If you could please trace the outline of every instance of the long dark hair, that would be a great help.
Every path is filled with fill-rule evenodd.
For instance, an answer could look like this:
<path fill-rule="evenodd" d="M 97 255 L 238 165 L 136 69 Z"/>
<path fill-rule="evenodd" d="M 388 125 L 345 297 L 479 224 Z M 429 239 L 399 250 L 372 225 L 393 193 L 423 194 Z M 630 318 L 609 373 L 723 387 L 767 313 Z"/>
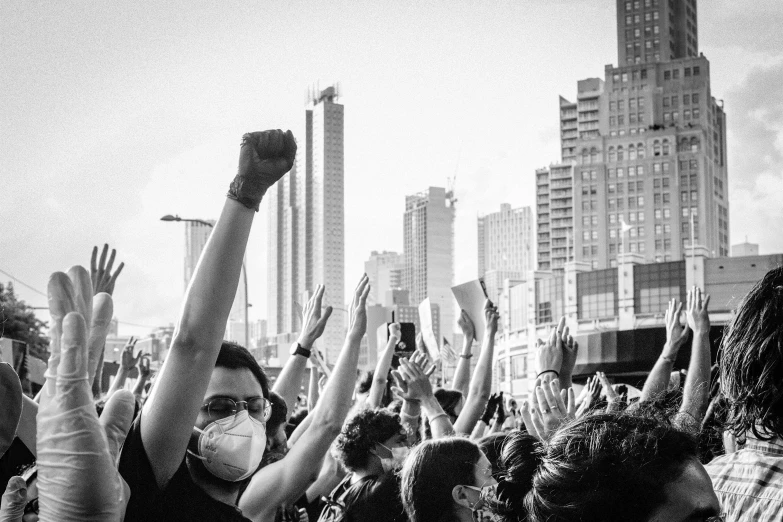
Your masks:
<path fill-rule="evenodd" d="M 726 329 L 719 350 L 721 392 L 728 402 L 727 427 L 740 439 L 748 430 L 756 437 L 764 440 L 783 436 L 783 266 L 769 271 L 748 293 L 738 308 L 734 317 Z"/>
<path fill-rule="evenodd" d="M 403 504 L 411 522 L 439 522 L 454 519 L 454 503 L 452 495 L 453 488 L 458 485 L 470 485 L 479 486 L 475 483 L 475 465 L 482 456 L 479 446 L 466 438 L 451 437 L 425 441 L 413 450 L 406 460 L 401 472 L 401 492 Z"/>
<path fill-rule="evenodd" d="M 545 445 L 538 445 L 528 437 L 520 434 L 509 437 L 502 454 L 506 471 L 504 489 L 499 486 L 499 498 L 506 502 L 502 513 L 508 521 L 525 520 L 532 522 L 612 522 L 646 520 L 655 509 L 665 501 L 664 487 L 678 478 L 689 462 L 697 462 L 697 444 L 693 435 L 674 426 L 665 415 L 622 413 L 598 413 L 582 417 L 560 428 Z"/>

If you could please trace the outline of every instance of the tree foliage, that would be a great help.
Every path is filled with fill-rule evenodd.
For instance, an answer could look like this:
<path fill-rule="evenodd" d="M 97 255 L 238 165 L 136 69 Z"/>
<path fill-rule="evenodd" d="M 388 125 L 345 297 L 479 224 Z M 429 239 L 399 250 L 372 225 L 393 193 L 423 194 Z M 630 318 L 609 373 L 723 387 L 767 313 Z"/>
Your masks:
<path fill-rule="evenodd" d="M 15 293 L 13 285 L 10 281 L 7 285 L 0 284 L 0 336 L 27 343 L 30 355 L 47 361 L 49 340 L 45 333 L 47 324 L 36 317 L 33 308 L 22 300 L 18 299 Z"/>

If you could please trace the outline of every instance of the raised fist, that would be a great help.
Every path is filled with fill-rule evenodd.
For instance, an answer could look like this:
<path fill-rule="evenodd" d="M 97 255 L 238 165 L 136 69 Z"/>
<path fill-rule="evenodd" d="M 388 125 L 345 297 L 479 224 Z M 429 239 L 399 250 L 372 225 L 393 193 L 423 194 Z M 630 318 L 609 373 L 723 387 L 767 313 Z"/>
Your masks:
<path fill-rule="evenodd" d="M 297 146 L 291 130 L 284 132 L 278 129 L 244 134 L 240 152 L 238 172 L 234 180 L 231 184 L 227 196 L 256 211 L 259 210 L 260 202 L 266 191 L 293 167 Z"/>

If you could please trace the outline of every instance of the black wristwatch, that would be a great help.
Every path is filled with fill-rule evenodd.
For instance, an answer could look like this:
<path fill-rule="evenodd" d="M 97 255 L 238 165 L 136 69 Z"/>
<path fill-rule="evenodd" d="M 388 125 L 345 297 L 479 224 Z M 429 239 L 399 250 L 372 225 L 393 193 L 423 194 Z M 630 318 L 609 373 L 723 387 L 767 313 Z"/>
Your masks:
<path fill-rule="evenodd" d="M 311 350 L 306 349 L 297 343 L 291 347 L 290 352 L 291 356 L 300 355 L 304 357 L 308 359 L 311 355 Z"/>

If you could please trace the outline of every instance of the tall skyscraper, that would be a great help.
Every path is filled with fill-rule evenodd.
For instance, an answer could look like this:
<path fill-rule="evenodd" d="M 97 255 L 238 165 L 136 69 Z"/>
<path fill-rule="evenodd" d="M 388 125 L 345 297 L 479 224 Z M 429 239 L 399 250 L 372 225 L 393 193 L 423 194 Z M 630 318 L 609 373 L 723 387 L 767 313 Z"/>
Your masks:
<path fill-rule="evenodd" d="M 439 307 L 442 334 L 450 339 L 456 325 L 455 302 L 451 290 L 454 280 L 454 227 L 455 211 L 453 194 L 442 187 L 430 187 L 427 191 L 406 197 L 404 219 L 404 267 L 402 279 L 402 287 L 409 291 L 411 305 L 417 306 L 427 297 Z"/>
<path fill-rule="evenodd" d="M 338 103 L 339 93 L 337 86 L 331 86 L 323 90 L 312 90 L 308 95 L 308 107 L 305 112 L 305 140 L 300 139 L 295 167 L 269 191 L 268 331 L 270 335 L 291 334 L 297 332 L 301 327 L 299 314 L 307 295 L 312 293 L 318 284 L 326 285 L 324 304 L 340 309 L 345 309 L 344 274 L 344 163 L 343 154 L 344 106 Z M 345 312 L 336 309 L 321 339 L 321 346 L 329 363 L 335 362 L 344 341 Z"/>
<path fill-rule="evenodd" d="M 381 305 L 388 306 L 385 299 L 388 291 L 401 288 L 402 282 L 402 273 L 404 269 L 404 256 L 396 252 L 391 252 L 385 251 L 381 252 L 373 251 L 368 259 L 365 263 L 365 272 L 369 277 L 371 288 L 368 298 L 368 305 L 383 304 Z"/>
<path fill-rule="evenodd" d="M 215 224 L 215 220 L 203 220 L 204 223 L 185 221 L 185 245 L 184 268 L 184 284 L 183 289 L 186 290 L 194 273 L 200 257 Z"/>
<path fill-rule="evenodd" d="M 195 270 L 202 252 L 212 231 L 216 220 L 201 220 L 204 222 L 185 221 L 185 246 L 184 269 L 184 289 L 186 290 Z M 228 340 L 234 341 L 244 345 L 249 344 L 250 339 L 245 338 L 247 333 L 245 321 L 245 314 L 247 303 L 244 281 L 245 273 L 241 277 L 228 319 L 225 337 Z"/>
<path fill-rule="evenodd" d="M 484 278 L 491 300 L 497 301 L 505 279 L 524 279 L 528 271 L 534 269 L 532 234 L 532 212 L 530 207 L 512 209 L 510 204 L 505 203 L 500 206 L 500 211 L 478 217 L 478 276 Z"/>
<path fill-rule="evenodd" d="M 678 260 L 691 254 L 694 246 L 704 246 L 713 257 L 729 254 L 729 214 L 726 145 L 726 118 L 722 102 L 711 95 L 709 62 L 698 50 L 696 0 L 617 0 L 618 67 L 605 66 L 605 79 L 591 78 L 579 81 L 576 103 L 560 97 L 560 116 L 562 163 L 536 171 L 538 231 L 538 266 L 544 270 L 561 268 L 567 260 L 585 261 L 595 268 L 615 267 L 618 252 L 640 253 L 649 262 Z"/>

